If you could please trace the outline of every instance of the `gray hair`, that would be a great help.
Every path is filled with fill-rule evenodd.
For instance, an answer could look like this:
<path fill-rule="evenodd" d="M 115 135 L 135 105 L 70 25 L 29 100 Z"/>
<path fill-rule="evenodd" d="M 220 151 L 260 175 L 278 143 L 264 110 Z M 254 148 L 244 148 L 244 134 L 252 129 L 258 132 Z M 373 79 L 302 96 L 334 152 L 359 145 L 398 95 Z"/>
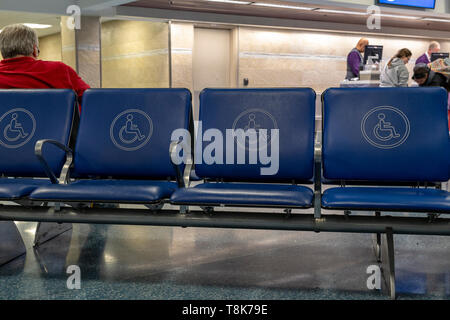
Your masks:
<path fill-rule="evenodd" d="M 37 34 L 34 30 L 24 25 L 20 24 L 15 24 L 4 27 L 0 35 L 0 51 L 4 59 L 12 58 L 20 55 L 27 56 L 31 56 L 34 50 L 34 46 L 38 47 L 39 43 Z"/>
<path fill-rule="evenodd" d="M 429 46 L 429 50 L 434 50 L 432 49 L 440 48 L 440 46 L 439 42 L 435 41 L 434 41 L 430 43 Z"/>

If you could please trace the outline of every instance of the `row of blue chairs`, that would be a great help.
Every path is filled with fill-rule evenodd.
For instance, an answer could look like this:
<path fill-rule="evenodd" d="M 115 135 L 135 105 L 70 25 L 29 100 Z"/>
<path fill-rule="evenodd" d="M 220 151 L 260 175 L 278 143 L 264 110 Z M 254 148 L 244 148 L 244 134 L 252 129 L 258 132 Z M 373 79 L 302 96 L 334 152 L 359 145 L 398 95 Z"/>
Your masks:
<path fill-rule="evenodd" d="M 200 96 L 199 124 L 195 144 L 188 138 L 174 137 L 174 132 L 181 129 L 194 135 L 190 92 L 185 89 L 90 89 L 83 96 L 79 128 L 74 127 L 77 111 L 75 94 L 69 90 L 0 90 L 0 200 L 73 203 L 82 202 L 157 204 L 167 202 L 182 206 L 241 206 L 298 209 L 313 207 L 315 199 L 320 198 L 322 208 L 337 210 L 358 210 L 450 213 L 450 197 L 447 191 L 436 188 L 413 188 L 409 187 L 449 181 L 449 130 L 447 120 L 447 93 L 440 88 L 331 88 L 322 94 L 323 105 L 321 170 L 315 170 L 315 92 L 308 88 L 273 88 L 269 89 L 204 89 Z M 232 154 L 222 154 L 220 149 L 211 150 L 220 135 L 226 139 L 228 129 L 252 129 L 257 132 L 268 156 L 278 152 L 276 172 L 269 174 L 260 174 L 269 164 L 256 161 L 248 162 L 250 151 L 262 151 L 246 139 L 231 148 Z M 190 163 L 174 164 L 171 155 L 181 150 L 181 141 L 186 148 L 181 152 L 186 160 L 190 152 L 196 175 L 203 182 L 191 187 L 186 177 L 193 176 Z M 311 186 L 314 179 L 333 186 L 321 194 Z M 247 162 L 239 163 L 239 148 L 247 153 Z M 213 158 L 213 162 L 200 158 L 206 153 Z M 71 136 L 75 135 L 75 143 L 70 145 Z"/>

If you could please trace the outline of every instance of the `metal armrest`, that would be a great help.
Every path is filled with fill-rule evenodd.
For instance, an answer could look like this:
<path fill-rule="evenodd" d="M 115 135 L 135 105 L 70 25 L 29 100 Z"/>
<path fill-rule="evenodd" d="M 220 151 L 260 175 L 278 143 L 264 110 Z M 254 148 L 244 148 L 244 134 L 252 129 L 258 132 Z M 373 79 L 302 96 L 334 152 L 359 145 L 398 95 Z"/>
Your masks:
<path fill-rule="evenodd" d="M 179 164 L 175 164 L 173 161 L 172 156 L 176 151 L 178 146 L 181 145 L 182 141 L 181 138 L 180 140 L 171 142 L 169 149 L 170 158 L 173 166 L 174 166 L 176 172 L 176 176 L 179 188 L 180 187 L 188 187 L 190 182 L 190 173 L 193 165 L 192 154 L 193 153 L 190 153 L 187 160 L 185 164 L 185 168 L 183 174 L 181 172 L 181 165 Z"/>
<path fill-rule="evenodd" d="M 67 183 L 69 169 L 73 161 L 73 154 L 72 150 L 63 144 L 57 141 L 48 139 L 44 139 L 36 142 L 35 149 L 35 154 L 43 166 L 44 170 L 51 181 L 54 184 L 62 183 L 63 184 Z M 65 151 L 66 155 L 66 161 L 61 171 L 60 178 L 58 179 L 48 164 L 43 155 L 43 145 L 47 143 L 51 144 L 61 149 L 61 150 Z"/>

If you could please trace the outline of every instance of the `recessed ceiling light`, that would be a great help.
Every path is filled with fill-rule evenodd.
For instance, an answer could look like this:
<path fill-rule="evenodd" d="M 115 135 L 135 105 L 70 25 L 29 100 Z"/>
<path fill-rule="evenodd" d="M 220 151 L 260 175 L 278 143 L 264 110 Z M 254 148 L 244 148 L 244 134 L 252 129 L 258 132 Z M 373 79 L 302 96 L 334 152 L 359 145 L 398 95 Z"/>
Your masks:
<path fill-rule="evenodd" d="M 446 19 L 430 18 L 423 18 L 422 20 L 428 21 L 441 22 L 445 22 L 450 23 L 450 20 Z"/>
<path fill-rule="evenodd" d="M 326 9 L 317 9 L 316 11 L 320 12 L 329 13 L 343 14 L 358 15 L 367 15 L 369 14 L 365 12 L 351 11 L 336 10 Z M 389 14 L 388 14 L 380 14 L 381 17 L 402 18 L 400 19 L 409 19 L 416 20 L 421 18 L 414 16 L 399 15 Z"/>
<path fill-rule="evenodd" d="M 390 17 L 394 18 L 409 19 L 420 19 L 419 17 L 411 16 L 398 15 L 388 14 L 380 14 L 381 17 Z"/>
<path fill-rule="evenodd" d="M 252 3 L 252 5 L 261 6 L 271 7 L 280 8 L 292 9 L 303 10 L 312 10 L 315 8 L 308 7 L 292 6 L 288 5 L 284 5 L 267 3 L 260 3 L 254 2 L 256 3 Z"/>
<path fill-rule="evenodd" d="M 324 9 L 318 9 L 314 11 L 320 12 L 327 13 L 346 14 L 357 15 L 369 15 L 365 12 L 349 11 L 338 10 Z"/>
<path fill-rule="evenodd" d="M 251 4 L 251 2 L 245 1 L 228 0 L 207 0 L 205 1 L 213 2 L 228 3 L 233 4 L 237 4 L 246 5 Z"/>
<path fill-rule="evenodd" d="M 42 24 L 27 23 L 23 23 L 23 25 L 24 25 L 31 28 L 36 29 L 43 29 L 52 27 L 52 25 Z"/>

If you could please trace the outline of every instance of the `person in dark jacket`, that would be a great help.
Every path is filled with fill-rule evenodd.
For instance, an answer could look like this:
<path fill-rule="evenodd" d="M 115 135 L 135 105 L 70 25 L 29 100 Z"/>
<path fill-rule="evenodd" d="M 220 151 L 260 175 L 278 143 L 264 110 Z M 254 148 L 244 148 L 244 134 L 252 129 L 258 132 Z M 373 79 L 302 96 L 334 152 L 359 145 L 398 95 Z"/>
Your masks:
<path fill-rule="evenodd" d="M 365 48 L 369 43 L 368 39 L 362 38 L 361 38 L 354 49 L 351 50 L 347 57 L 347 70 L 346 79 L 348 80 L 359 77 L 360 71 L 362 69 L 363 65 L 363 54 L 365 50 Z"/>
<path fill-rule="evenodd" d="M 443 87 L 449 90 L 449 83 L 447 77 L 443 74 L 432 71 L 426 64 L 422 63 L 423 64 L 417 64 L 414 68 L 414 74 L 413 79 L 417 82 L 419 86 L 438 86 Z"/>

